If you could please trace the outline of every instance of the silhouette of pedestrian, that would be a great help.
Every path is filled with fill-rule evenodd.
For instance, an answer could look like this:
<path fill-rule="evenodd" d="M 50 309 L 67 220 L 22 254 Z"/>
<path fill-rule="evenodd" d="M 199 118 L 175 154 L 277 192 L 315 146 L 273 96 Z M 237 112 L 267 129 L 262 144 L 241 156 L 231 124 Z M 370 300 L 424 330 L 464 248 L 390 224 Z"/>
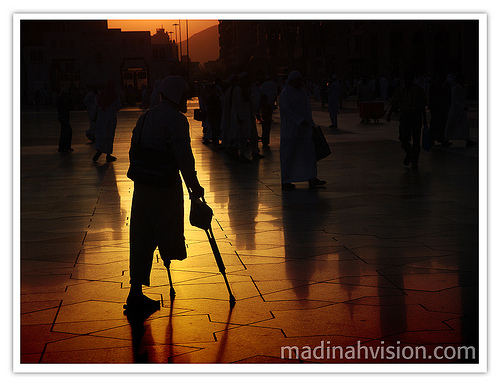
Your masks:
<path fill-rule="evenodd" d="M 451 144 L 444 136 L 446 126 L 451 102 L 451 89 L 449 84 L 446 80 L 446 74 L 443 72 L 438 72 L 430 84 L 429 97 L 429 102 L 428 106 L 431 117 L 429 131 L 431 136 L 431 140 L 439 142 L 444 146 L 450 146 Z"/>
<path fill-rule="evenodd" d="M 91 161 L 97 162 L 102 153 L 106 153 L 106 161 L 111 162 L 117 160 L 112 154 L 115 134 L 117 123 L 117 111 L 121 109 L 122 107 L 121 101 L 119 95 L 115 90 L 114 82 L 110 80 L 106 82 L 104 90 L 97 96 L 96 111 L 96 138 L 95 145 L 96 153 Z"/>
<path fill-rule="evenodd" d="M 260 94 L 261 95 L 266 95 L 267 97 L 268 103 L 270 103 L 273 108 L 273 111 L 277 100 L 278 92 L 276 85 L 276 83 L 272 80 L 270 76 L 268 75 L 263 83 L 261 87 Z"/>
<path fill-rule="evenodd" d="M 359 108 L 361 102 L 369 102 L 373 100 L 373 94 L 372 89 L 369 84 L 366 78 L 367 77 L 363 77 L 359 83 L 358 85 L 357 92 L 358 92 L 357 103 L 358 108 Z"/>
<path fill-rule="evenodd" d="M 265 148 L 269 147 L 270 141 L 270 134 L 272 125 L 273 105 L 268 101 L 268 97 L 266 94 L 262 94 L 260 98 L 260 115 L 262 127 L 262 143 Z"/>
<path fill-rule="evenodd" d="M 237 159 L 237 150 L 234 143 L 234 140 L 231 136 L 231 125 L 232 117 L 231 110 L 232 112 L 233 94 L 235 89 L 238 83 L 238 75 L 233 74 L 226 80 L 226 86 L 223 99 L 223 108 L 221 124 L 221 132 L 222 146 L 228 157 L 232 159 Z"/>
<path fill-rule="evenodd" d="M 215 83 L 210 85 L 209 94 L 206 100 L 207 117 L 209 125 L 211 129 L 212 135 L 211 139 L 212 143 L 216 148 L 219 146 L 219 142 L 221 131 L 222 109 L 221 91 L 217 84 Z"/>
<path fill-rule="evenodd" d="M 326 181 L 322 181 L 317 178 L 317 161 L 313 136 L 313 122 L 309 98 L 302 88 L 302 75 L 297 71 L 292 71 L 288 77 L 287 84 L 280 95 L 279 101 L 281 124 L 280 157 L 282 190 L 291 190 L 295 189 L 294 182 L 308 181 L 310 189 L 318 186 L 326 184 Z"/>
<path fill-rule="evenodd" d="M 456 76 L 455 81 L 456 83 L 452 89 L 451 94 L 451 102 L 445 132 L 445 138 L 450 139 L 465 140 L 467 148 L 478 144 L 470 139 L 470 128 L 467 121 L 467 113 L 468 109 L 466 103 L 466 95 L 464 85 L 465 77 L 461 73 Z"/>
<path fill-rule="evenodd" d="M 237 157 L 240 163 L 248 163 L 252 161 L 245 156 L 248 141 L 251 139 L 252 133 L 252 123 L 251 121 L 254 117 L 250 94 L 250 85 L 248 73 L 244 72 L 239 75 L 237 84 L 232 89 L 230 94 L 229 133 L 229 141 L 235 149 L 237 153 Z"/>
<path fill-rule="evenodd" d="M 84 105 L 87 110 L 89 122 L 89 127 L 86 131 L 86 136 L 93 144 L 95 141 L 95 132 L 96 126 L 95 115 L 95 111 L 97 100 L 96 101 L 97 93 L 97 88 L 93 84 L 89 84 L 89 89 L 83 101 Z"/>
<path fill-rule="evenodd" d="M 130 226 L 130 290 L 126 305 L 127 311 L 138 311 L 151 313 L 159 309 L 159 301 L 154 301 L 143 294 L 142 285 L 149 286 L 154 250 L 158 248 L 165 265 L 169 265 L 171 260 L 184 260 L 187 256 L 184 235 L 184 217 L 183 190 L 180 172 L 193 200 L 204 196 L 204 189 L 200 186 L 195 169 L 195 162 L 190 144 L 189 123 L 184 114 L 187 110 L 187 84 L 180 76 L 169 76 L 163 80 L 159 87 L 160 103 L 139 118 L 133 133 L 132 143 L 137 143 L 139 135 L 142 147 L 150 150 L 152 158 L 161 165 L 162 169 L 171 171 L 162 174 L 161 181 L 157 185 L 141 182 L 137 174 L 130 178 L 134 179 L 134 190 L 132 202 Z"/>
<path fill-rule="evenodd" d="M 387 121 L 390 122 L 392 113 L 397 109 L 401 112 L 399 120 L 399 137 L 402 147 L 405 152 L 405 157 L 403 162 L 405 166 L 412 164 L 412 169 L 417 169 L 421 145 L 420 146 L 422 124 L 427 124 L 426 113 L 426 97 L 423 89 L 414 83 L 414 76 L 410 71 L 404 74 L 404 86 L 400 87 L 394 94 L 387 117 Z"/>
<path fill-rule="evenodd" d="M 328 95 L 328 109 L 331 122 L 330 128 L 337 128 L 337 116 L 339 112 L 339 108 L 340 86 L 336 75 L 334 75 L 331 82 L 329 84 L 327 89 Z"/>
<path fill-rule="evenodd" d="M 70 118 L 69 91 L 63 88 L 57 98 L 57 102 L 58 120 L 61 126 L 60 135 L 59 146 L 58 151 L 61 153 L 66 153 L 74 151 L 71 146 L 73 132 L 70 123 Z"/>

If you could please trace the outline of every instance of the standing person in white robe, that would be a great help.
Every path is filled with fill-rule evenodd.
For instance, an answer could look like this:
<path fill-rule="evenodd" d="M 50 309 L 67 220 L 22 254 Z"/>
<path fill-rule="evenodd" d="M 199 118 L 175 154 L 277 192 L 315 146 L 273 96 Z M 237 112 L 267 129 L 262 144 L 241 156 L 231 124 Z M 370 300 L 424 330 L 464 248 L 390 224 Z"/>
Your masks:
<path fill-rule="evenodd" d="M 117 122 L 117 111 L 121 109 L 122 107 L 121 101 L 119 95 L 115 90 L 114 82 L 110 80 L 106 82 L 105 88 L 97 97 L 97 101 L 96 108 L 97 112 L 96 121 L 96 138 L 95 145 L 96 153 L 91 161 L 97 162 L 102 153 L 106 153 L 106 162 L 111 162 L 117 159 L 111 154 L 113 151 L 113 146 Z"/>
<path fill-rule="evenodd" d="M 466 96 L 464 87 L 464 79 L 463 74 L 458 74 L 455 80 L 456 84 L 452 87 L 451 94 L 451 103 L 448 115 L 448 118 L 445 131 L 445 140 L 465 140 L 467 148 L 478 144 L 470 139 L 470 129 L 467 120 L 467 115 Z"/>
<path fill-rule="evenodd" d="M 286 86 L 280 95 L 279 101 L 281 124 L 280 159 L 281 169 L 281 181 L 283 190 L 292 190 L 296 188 L 293 182 L 297 182 L 308 181 L 310 189 L 327 183 L 317 178 L 317 162 L 313 137 L 313 122 L 309 98 L 302 89 L 302 75 L 297 71 L 292 71 L 289 75 Z"/>
<path fill-rule="evenodd" d="M 266 76 L 266 80 L 263 83 L 261 87 L 261 95 L 266 95 L 267 97 L 267 102 L 271 104 L 274 109 L 277 99 L 278 93 L 277 88 L 275 83 L 271 78 L 270 76 Z"/>

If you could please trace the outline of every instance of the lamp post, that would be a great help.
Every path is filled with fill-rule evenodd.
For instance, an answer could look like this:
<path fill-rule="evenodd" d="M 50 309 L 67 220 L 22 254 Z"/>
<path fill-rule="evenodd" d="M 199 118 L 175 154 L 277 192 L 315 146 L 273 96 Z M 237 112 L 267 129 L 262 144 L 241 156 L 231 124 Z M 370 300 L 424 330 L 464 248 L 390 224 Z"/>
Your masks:
<path fill-rule="evenodd" d="M 180 24 L 178 23 L 174 23 L 173 25 L 175 30 L 176 40 L 177 45 L 178 45 L 180 51 L 180 45 L 177 32 L 179 30 L 175 27 L 179 26 L 180 28 Z M 182 58 L 181 56 L 180 59 L 180 63 L 182 59 Z"/>
<path fill-rule="evenodd" d="M 189 80 L 190 59 L 189 58 L 189 41 L 188 24 L 188 20 L 186 20 L 186 45 L 187 57 L 187 61 L 186 66 L 187 64 L 187 73 L 186 71 L 187 76 L 187 80 Z"/>
<path fill-rule="evenodd" d="M 182 44 L 181 27 L 181 21 L 180 19 L 178 24 L 179 26 L 179 41 L 180 57 L 180 61 L 182 67 Z"/>

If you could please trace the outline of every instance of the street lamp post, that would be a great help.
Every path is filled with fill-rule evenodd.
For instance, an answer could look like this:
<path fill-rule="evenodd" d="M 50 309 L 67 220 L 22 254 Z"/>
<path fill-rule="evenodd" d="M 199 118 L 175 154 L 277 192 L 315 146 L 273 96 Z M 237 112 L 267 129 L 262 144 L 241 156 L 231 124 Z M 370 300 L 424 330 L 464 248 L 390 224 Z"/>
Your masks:
<path fill-rule="evenodd" d="M 176 40 L 177 45 L 178 45 L 180 51 L 180 45 L 178 37 L 178 31 L 177 27 L 179 26 L 180 28 L 180 24 L 178 23 L 174 23 L 173 25 L 175 30 Z M 180 57 L 180 62 L 182 59 L 182 57 Z M 178 52 L 178 56 L 179 58 L 179 54 Z"/>
<path fill-rule="evenodd" d="M 187 78 L 189 81 L 189 69 L 190 65 L 189 54 L 189 41 L 188 24 L 188 20 L 186 20 L 186 42 L 187 60 L 187 64 L 186 62 L 187 68 Z"/>
<path fill-rule="evenodd" d="M 182 67 L 182 44 L 181 27 L 181 21 L 180 19 L 178 24 L 179 26 L 179 41 L 180 57 L 180 61 Z"/>

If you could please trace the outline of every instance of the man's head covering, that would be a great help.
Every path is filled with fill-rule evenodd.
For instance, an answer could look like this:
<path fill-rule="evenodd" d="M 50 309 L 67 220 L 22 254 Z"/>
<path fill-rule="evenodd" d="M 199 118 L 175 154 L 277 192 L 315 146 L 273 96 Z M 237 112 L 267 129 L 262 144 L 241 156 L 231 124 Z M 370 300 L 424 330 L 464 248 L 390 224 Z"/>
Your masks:
<path fill-rule="evenodd" d="M 290 72 L 287 80 L 288 82 L 294 79 L 302 78 L 302 74 L 298 71 L 295 70 Z"/>
<path fill-rule="evenodd" d="M 289 85 L 290 81 L 294 80 L 295 79 L 302 79 L 302 74 L 298 71 L 295 70 L 290 72 L 286 82 L 286 85 Z"/>
<path fill-rule="evenodd" d="M 183 94 L 188 90 L 188 85 L 181 76 L 167 76 L 161 83 L 158 89 L 160 93 L 173 102 L 177 104 L 181 102 Z"/>

